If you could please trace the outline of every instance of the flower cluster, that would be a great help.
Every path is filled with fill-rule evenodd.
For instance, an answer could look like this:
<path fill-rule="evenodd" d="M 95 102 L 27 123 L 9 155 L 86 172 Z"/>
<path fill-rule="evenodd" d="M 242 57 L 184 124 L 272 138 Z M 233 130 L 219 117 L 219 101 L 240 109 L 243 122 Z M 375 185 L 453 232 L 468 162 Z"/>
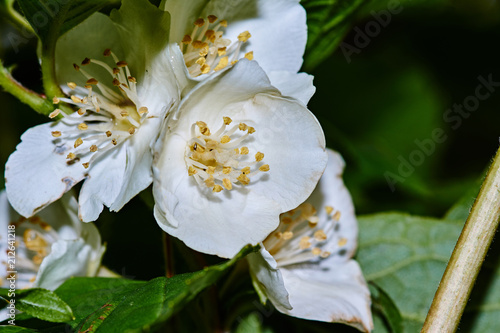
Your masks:
<path fill-rule="evenodd" d="M 357 226 L 351 199 L 341 180 L 343 162 L 338 154 L 326 151 L 324 135 L 319 123 L 306 106 L 314 91 L 311 76 L 300 72 L 307 34 L 305 11 L 296 0 L 233 2 L 223 0 L 188 2 L 169 0 L 156 7 L 146 1 L 124 0 L 120 9 L 112 11 L 109 17 L 98 12 L 60 38 L 56 50 L 56 75 L 65 94 L 54 98 L 53 121 L 28 129 L 6 164 L 6 191 L 10 204 L 22 217 L 3 217 L 2 223 L 15 223 L 24 230 L 22 248 L 27 282 L 53 289 L 68 277 L 75 275 L 95 275 L 103 251 L 97 230 L 90 224 L 79 223 L 96 221 L 105 206 L 117 212 L 132 198 L 153 183 L 154 215 L 161 229 L 199 252 L 231 258 L 246 244 L 261 245 L 260 252 L 249 255 L 250 271 L 260 294 L 270 299 L 277 309 L 290 315 L 314 320 L 344 322 L 365 331 L 372 330 L 369 293 L 359 267 L 351 258 L 356 248 Z M 65 194 L 82 181 L 78 201 Z M 58 106 L 63 103 L 74 108 L 74 113 L 66 114 Z M 68 215 L 64 218 L 52 219 L 55 209 Z M 62 223 L 70 224 L 75 231 L 70 237 Z M 56 274 L 63 266 L 67 274 Z M 72 259 L 79 252 L 79 260 Z"/>

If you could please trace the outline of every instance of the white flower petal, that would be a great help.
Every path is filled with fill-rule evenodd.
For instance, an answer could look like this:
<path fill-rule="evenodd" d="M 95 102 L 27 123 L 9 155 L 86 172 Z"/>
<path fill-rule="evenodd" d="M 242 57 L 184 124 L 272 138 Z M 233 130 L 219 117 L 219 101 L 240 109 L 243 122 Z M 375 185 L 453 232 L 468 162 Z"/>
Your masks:
<path fill-rule="evenodd" d="M 327 163 L 327 156 L 324 149 L 325 141 L 323 133 L 317 119 L 302 104 L 297 101 L 269 95 L 258 94 L 250 101 L 243 105 L 242 114 L 247 116 L 254 121 L 256 130 L 254 137 L 254 142 L 248 144 L 249 149 L 265 153 L 264 162 L 270 166 L 270 171 L 248 186 L 253 192 L 279 202 L 284 212 L 295 208 L 309 197 L 322 173 Z"/>
<path fill-rule="evenodd" d="M 344 261 L 348 258 L 352 257 L 357 247 L 358 227 L 353 204 L 350 194 L 343 182 L 342 175 L 345 163 L 341 156 L 336 152 L 327 148 L 328 156 L 328 164 L 316 188 L 307 201 L 316 207 L 319 220 L 318 228 L 326 228 L 326 224 L 332 223 L 327 217 L 325 206 L 329 206 L 333 207 L 335 212 L 340 212 L 340 220 L 336 221 L 335 232 L 339 239 L 343 240 L 342 251 L 337 253 L 338 244 L 330 244 L 324 249 L 332 252 L 332 257 L 340 261 Z M 339 256 L 338 254 L 344 254 Z"/>
<path fill-rule="evenodd" d="M 301 101 L 306 106 L 315 92 L 316 89 L 313 84 L 313 76 L 305 73 L 294 73 L 286 71 L 271 71 L 268 75 L 272 85 L 278 89 L 283 96 L 289 96 Z"/>
<path fill-rule="evenodd" d="M 362 331 L 368 332 L 373 329 L 370 306 L 370 294 L 358 264 L 353 260 L 343 263 L 332 263 L 328 269 L 316 267 L 310 268 L 280 268 L 286 289 L 289 293 L 289 297 L 293 310 L 288 310 L 275 304 L 276 308 L 283 313 L 300 318 L 330 322 L 341 322 L 353 326 Z"/>
<path fill-rule="evenodd" d="M 92 247 L 84 243 L 83 239 L 75 240 L 60 240 L 52 245 L 51 252 L 43 261 L 40 266 L 34 286 L 51 290 L 54 290 L 66 280 L 73 276 L 88 276 L 88 272 L 87 262 L 91 261 L 92 253 Z"/>
<path fill-rule="evenodd" d="M 292 307 L 289 301 L 289 295 L 285 287 L 282 275 L 277 266 L 276 262 L 272 256 L 265 248 L 261 247 L 259 253 L 252 253 L 247 256 L 248 264 L 249 262 L 251 276 L 254 282 L 258 284 L 260 288 L 276 307 L 284 308 L 291 311 Z"/>
<path fill-rule="evenodd" d="M 297 0 L 255 0 L 251 1 L 241 0 L 237 1 L 227 0 L 214 0 L 209 2 L 200 17 L 205 17 L 211 14 L 228 21 L 228 25 L 223 36 L 235 42 L 239 34 L 248 30 L 252 36 L 246 44 L 243 52 L 253 51 L 255 59 L 266 72 L 283 70 L 296 73 L 301 67 L 307 39 L 306 12 Z"/>
<path fill-rule="evenodd" d="M 127 143 L 118 146 L 104 156 L 96 160 L 90 169 L 88 178 L 84 182 L 80 191 L 79 200 L 79 216 L 82 221 L 86 222 L 95 221 L 99 216 L 103 209 L 103 205 L 110 207 L 115 201 L 120 192 L 125 181 L 125 171 L 127 164 Z"/>
<path fill-rule="evenodd" d="M 84 178 L 85 170 L 79 162 L 68 166 L 66 156 L 71 148 L 68 143 L 64 142 L 53 144 L 60 141 L 52 136 L 51 132 L 68 130 L 67 126 L 60 122 L 58 123 L 47 123 L 31 128 L 22 135 L 21 142 L 17 147 L 15 152 L 10 156 L 6 164 L 5 176 L 6 180 L 6 189 L 11 205 L 22 215 L 26 217 L 32 216 L 52 202 L 58 199 L 67 191 Z"/>
<path fill-rule="evenodd" d="M 281 97 L 278 91 L 271 86 L 265 74 L 255 61 L 241 60 L 230 70 L 209 77 L 188 94 L 179 107 L 179 117 L 165 137 L 155 148 L 157 156 L 154 167 L 155 216 L 163 230 L 177 237 L 196 250 L 225 257 L 231 257 L 247 243 L 255 244 L 261 241 L 278 225 L 280 213 L 296 207 L 305 200 L 313 189 L 326 164 L 326 154 L 324 150 L 324 137 L 320 126 L 312 114 L 298 101 Z M 198 121 L 204 121 L 214 131 L 221 126 L 223 116 L 231 117 L 237 126 L 238 121 L 244 121 L 257 130 L 247 145 L 254 155 L 259 150 L 266 154 L 265 161 L 272 168 L 269 173 L 259 175 L 245 187 L 238 185 L 231 190 L 213 194 L 211 188 L 198 185 L 193 177 L 188 176 L 185 155 L 186 148 L 191 137 L 191 126 Z"/>
<path fill-rule="evenodd" d="M 246 244 L 258 244 L 272 230 L 277 227 L 278 221 L 277 217 L 280 212 L 280 206 L 272 201 L 262 197 L 256 196 L 250 192 L 235 190 L 224 193 L 211 193 L 211 188 L 202 188 L 195 182 L 193 178 L 188 176 L 184 160 L 185 140 L 174 135 L 166 142 L 159 160 L 154 169 L 156 181 L 153 188 L 155 199 L 155 217 L 161 228 L 171 235 L 175 236 L 195 250 L 228 258 L 232 257 Z"/>

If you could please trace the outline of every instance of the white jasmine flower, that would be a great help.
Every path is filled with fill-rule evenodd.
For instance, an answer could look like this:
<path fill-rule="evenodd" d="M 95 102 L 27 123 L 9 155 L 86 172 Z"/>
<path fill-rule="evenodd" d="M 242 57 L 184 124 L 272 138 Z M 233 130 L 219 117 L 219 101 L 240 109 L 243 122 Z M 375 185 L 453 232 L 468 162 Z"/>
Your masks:
<path fill-rule="evenodd" d="M 256 62 L 243 59 L 231 69 L 209 77 L 198 85 L 184 98 L 179 107 L 178 120 L 171 120 L 163 138 L 155 146 L 154 178 L 155 216 L 161 228 L 184 242 L 195 250 L 224 257 L 233 257 L 245 244 L 259 244 L 279 223 L 279 215 L 295 207 L 306 199 L 314 188 L 325 167 L 327 159 L 323 132 L 317 120 L 300 101 L 284 97 L 270 83 L 266 75 Z"/>
<path fill-rule="evenodd" d="M 341 322 L 355 327 L 362 331 L 368 332 L 373 329 L 370 307 L 370 294 L 358 263 L 351 259 L 357 246 L 357 223 L 351 198 L 341 179 L 344 163 L 339 154 L 328 149 L 328 163 L 324 173 L 312 195 L 302 204 L 295 209 L 281 215 L 279 227 L 264 240 L 260 252 L 248 255 L 251 276 L 262 299 L 268 298 L 280 312 L 299 318 L 329 322 Z"/>
<path fill-rule="evenodd" d="M 59 40 L 56 51 L 57 76 L 69 98 L 63 97 L 55 98 L 53 103 L 66 102 L 79 110 L 68 116 L 56 109 L 49 117 L 63 116 L 61 120 L 33 127 L 23 134 L 22 141 L 6 163 L 6 174 L 7 192 L 12 205 L 21 215 L 29 217 L 59 198 L 74 185 L 85 179 L 79 195 L 79 214 L 82 221 L 94 221 L 105 205 L 115 212 L 152 182 L 152 157 L 151 146 L 157 138 L 169 107 L 177 101 L 179 92 L 171 66 L 172 56 L 167 47 L 168 37 L 169 15 L 146 1 L 124 0 L 120 10 L 111 12 L 111 18 L 98 12 L 69 32 Z"/>
<path fill-rule="evenodd" d="M 166 0 L 160 7 L 170 12 L 172 21 L 170 33 L 170 41 L 180 45 L 190 78 L 203 78 L 207 74 L 216 72 L 222 69 L 235 64 L 240 58 L 255 59 L 267 74 L 273 71 L 285 71 L 295 73 L 301 68 L 307 37 L 306 12 L 297 0 L 255 0 L 251 1 L 231 0 L 196 1 Z"/>
<path fill-rule="evenodd" d="M 97 228 L 91 223 L 81 223 L 78 218 L 77 213 L 78 208 L 76 200 L 68 194 L 64 195 L 60 200 L 47 207 L 34 216 L 27 219 L 20 216 L 10 207 L 5 191 L 0 191 L 0 279 L 2 287 L 8 287 L 9 282 L 6 278 L 12 274 L 8 271 L 17 271 L 16 278 L 16 287 L 20 289 L 37 287 L 54 290 L 67 279 L 73 276 L 95 276 L 99 268 L 101 259 L 105 249 L 101 243 L 101 239 Z M 12 236 L 8 236 L 8 225 L 15 226 L 15 242 L 9 244 L 9 241 L 13 241 Z M 8 246 L 15 245 L 15 260 L 9 253 Z"/>

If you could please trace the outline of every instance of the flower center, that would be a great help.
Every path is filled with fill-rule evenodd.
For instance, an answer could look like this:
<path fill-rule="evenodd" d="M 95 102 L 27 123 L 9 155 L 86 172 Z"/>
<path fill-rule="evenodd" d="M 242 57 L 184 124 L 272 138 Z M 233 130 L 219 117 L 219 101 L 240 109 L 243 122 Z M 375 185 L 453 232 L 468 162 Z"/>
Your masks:
<path fill-rule="evenodd" d="M 52 244 L 59 239 L 59 235 L 50 225 L 45 222 L 37 215 L 28 219 L 22 218 L 18 221 L 10 223 L 16 226 L 16 229 L 22 233 L 22 238 L 16 240 L 16 268 L 18 279 L 22 280 L 24 283 L 28 283 L 27 288 L 34 282 L 41 263 L 46 256 L 50 254 Z"/>
<path fill-rule="evenodd" d="M 281 214 L 279 227 L 264 240 L 264 246 L 276 260 L 279 266 L 289 265 L 324 259 L 330 256 L 332 247 L 344 247 L 348 240 L 335 234 L 335 227 L 340 217 L 340 211 L 335 211 L 333 207 L 329 206 L 324 207 L 327 213 L 327 223 L 322 223 L 325 227 L 323 230 L 318 228 L 319 217 L 315 208 L 312 204 L 305 202 L 295 209 Z"/>
<path fill-rule="evenodd" d="M 223 38 L 223 31 L 219 30 L 227 26 L 227 20 L 219 20 L 215 15 L 209 15 L 206 19 L 198 18 L 194 23 L 194 28 L 191 34 L 183 36 L 181 49 L 184 54 L 184 60 L 191 76 L 195 77 L 200 75 L 218 71 L 224 68 L 229 64 L 234 65 L 238 60 L 240 51 L 243 43 L 247 42 L 251 35 L 247 30 L 238 35 L 238 41 L 233 43 L 228 39 Z M 253 59 L 253 52 L 251 51 L 246 53 L 244 57 L 251 60 Z"/>
<path fill-rule="evenodd" d="M 232 119 L 228 117 L 223 117 L 223 125 L 214 133 L 212 133 L 205 122 L 198 121 L 191 126 L 191 133 L 192 139 L 187 142 L 185 154 L 185 160 L 189 176 L 193 176 L 199 185 L 211 188 L 213 192 L 220 192 L 224 189 L 231 190 L 234 184 L 244 186 L 250 184 L 250 178 L 261 172 L 266 172 L 270 169 L 268 164 L 263 164 L 264 153 L 259 152 L 255 153 L 253 161 L 250 155 L 249 147 L 243 145 L 256 130 L 244 123 L 235 124 L 229 129 L 226 127 L 232 123 Z"/>
<path fill-rule="evenodd" d="M 111 50 L 107 49 L 103 53 L 104 57 L 112 57 L 116 67 L 111 67 L 105 62 L 95 59 L 84 58 L 80 66 L 95 65 L 105 69 L 109 75 L 110 82 L 116 89 L 111 88 L 95 79 L 77 64 L 73 65 L 76 70 L 87 78 L 86 84 L 81 88 L 71 81 L 67 84 L 74 94 L 67 98 L 54 98 L 54 103 L 57 104 L 62 101 L 75 106 L 79 108 L 77 112 L 67 115 L 57 108 L 50 114 L 51 118 L 62 115 L 61 121 L 74 129 L 63 132 L 53 131 L 52 136 L 60 140 L 74 141 L 73 145 L 75 150 L 67 154 L 68 164 L 72 164 L 87 158 L 87 162 L 82 163 L 86 169 L 98 157 L 110 150 L 136 133 L 146 118 L 148 111 L 147 107 L 141 106 L 136 87 L 137 81 L 130 73 L 127 62 L 119 60 Z"/>

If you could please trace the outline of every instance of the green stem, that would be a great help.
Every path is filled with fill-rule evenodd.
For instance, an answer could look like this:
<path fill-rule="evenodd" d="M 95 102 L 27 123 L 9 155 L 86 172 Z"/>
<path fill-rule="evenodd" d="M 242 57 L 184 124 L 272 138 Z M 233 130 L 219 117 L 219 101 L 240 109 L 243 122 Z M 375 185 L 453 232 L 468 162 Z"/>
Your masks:
<path fill-rule="evenodd" d="M 174 265 L 174 261 L 173 248 L 171 240 L 171 236 L 166 233 L 163 233 L 163 239 L 162 237 L 163 243 L 164 254 L 165 270 L 165 274 L 167 278 L 172 278 L 175 274 Z"/>
<path fill-rule="evenodd" d="M 441 281 L 421 332 L 438 332 L 442 333 L 455 332 L 460 320 L 480 269 L 496 231 L 500 220 L 500 149 L 499 149 L 489 170 L 456 245 Z"/>
<path fill-rule="evenodd" d="M 28 105 L 40 114 L 47 115 L 54 110 L 53 104 L 45 98 L 33 91 L 25 87 L 20 83 L 14 79 L 10 72 L 4 67 L 0 60 L 0 85 L 9 93 L 16 97 L 22 102 Z"/>
<path fill-rule="evenodd" d="M 4 5 L 0 6 L 0 11 L 4 13 L 7 17 L 8 20 L 13 24 L 20 30 L 26 30 L 34 35 L 35 33 L 33 29 L 29 23 L 20 13 L 15 10 L 13 6 L 14 4 L 14 0 L 4 0 Z"/>

